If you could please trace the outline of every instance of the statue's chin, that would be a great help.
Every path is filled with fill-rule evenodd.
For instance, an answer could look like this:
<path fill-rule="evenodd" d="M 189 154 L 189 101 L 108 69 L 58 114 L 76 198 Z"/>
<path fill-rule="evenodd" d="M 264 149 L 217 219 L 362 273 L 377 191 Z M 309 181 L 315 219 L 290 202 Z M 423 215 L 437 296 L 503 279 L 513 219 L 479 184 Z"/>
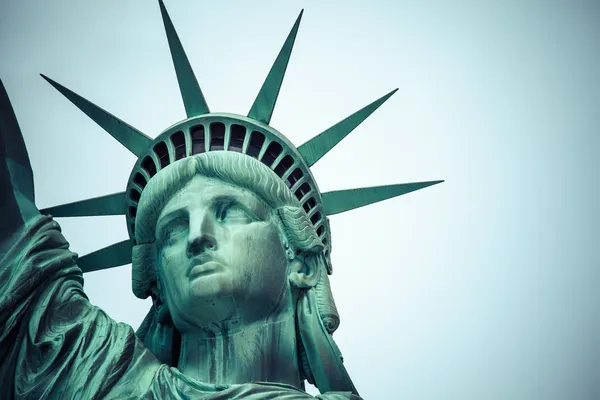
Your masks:
<path fill-rule="evenodd" d="M 284 281 L 278 285 L 272 284 L 267 287 L 261 282 L 239 275 L 232 274 L 230 269 L 222 268 L 206 263 L 192 268 L 190 273 L 187 290 L 169 292 L 173 301 L 169 304 L 179 304 L 174 309 L 184 311 L 179 315 L 171 314 L 174 323 L 181 333 L 189 333 L 208 330 L 215 333 L 220 330 L 224 333 L 230 333 L 243 328 L 275 322 L 292 315 L 294 311 L 289 283 Z"/>
<path fill-rule="evenodd" d="M 216 327 L 224 324 L 228 321 L 238 320 L 238 312 L 233 295 L 233 288 L 231 276 L 225 270 L 200 270 L 191 273 L 188 288 L 176 293 L 172 293 L 171 296 L 181 296 L 180 300 L 173 299 L 172 304 L 180 304 L 179 309 L 184 311 L 178 316 L 176 311 L 171 314 L 175 325 L 182 333 L 208 329 L 212 330 Z"/>
<path fill-rule="evenodd" d="M 219 302 L 224 297 L 231 296 L 233 291 L 233 282 L 230 273 L 224 269 L 205 267 L 205 264 L 201 266 L 193 268 L 189 279 L 189 294 L 191 302 L 200 307 L 205 304 L 209 304 L 213 302 Z"/>

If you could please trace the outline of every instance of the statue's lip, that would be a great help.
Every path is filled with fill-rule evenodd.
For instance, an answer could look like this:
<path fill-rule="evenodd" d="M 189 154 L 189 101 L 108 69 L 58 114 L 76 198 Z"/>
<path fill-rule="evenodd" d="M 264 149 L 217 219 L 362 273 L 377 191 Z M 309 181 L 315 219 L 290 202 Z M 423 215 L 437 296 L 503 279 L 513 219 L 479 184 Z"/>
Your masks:
<path fill-rule="evenodd" d="M 212 273 L 216 272 L 223 269 L 223 265 L 218 262 L 214 261 L 207 261 L 203 263 L 197 264 L 191 269 L 189 274 L 190 278 L 194 278 Z"/>

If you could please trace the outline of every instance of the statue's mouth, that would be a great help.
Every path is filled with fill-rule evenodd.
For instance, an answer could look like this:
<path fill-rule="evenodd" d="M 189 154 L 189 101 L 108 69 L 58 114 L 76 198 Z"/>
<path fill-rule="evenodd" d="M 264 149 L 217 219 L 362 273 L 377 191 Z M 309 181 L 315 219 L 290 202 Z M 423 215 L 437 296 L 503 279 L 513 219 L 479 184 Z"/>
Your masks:
<path fill-rule="evenodd" d="M 189 274 L 190 278 L 196 278 L 214 273 L 223 270 L 223 265 L 215 261 L 206 261 L 206 262 L 194 264 Z"/>

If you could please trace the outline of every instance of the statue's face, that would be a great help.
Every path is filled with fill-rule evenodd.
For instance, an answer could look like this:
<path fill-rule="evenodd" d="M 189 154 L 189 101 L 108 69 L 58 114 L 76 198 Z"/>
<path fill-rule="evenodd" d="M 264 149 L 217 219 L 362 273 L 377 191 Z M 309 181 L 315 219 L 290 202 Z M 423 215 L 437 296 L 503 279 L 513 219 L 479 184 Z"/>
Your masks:
<path fill-rule="evenodd" d="M 156 228 L 159 261 L 158 266 L 162 296 L 167 304 L 176 327 L 183 331 L 192 330 L 198 327 L 207 327 L 225 320 L 234 324 L 258 320 L 278 310 L 288 290 L 286 259 L 271 208 L 250 191 L 213 179 L 197 176 L 168 202 L 160 214 Z"/>

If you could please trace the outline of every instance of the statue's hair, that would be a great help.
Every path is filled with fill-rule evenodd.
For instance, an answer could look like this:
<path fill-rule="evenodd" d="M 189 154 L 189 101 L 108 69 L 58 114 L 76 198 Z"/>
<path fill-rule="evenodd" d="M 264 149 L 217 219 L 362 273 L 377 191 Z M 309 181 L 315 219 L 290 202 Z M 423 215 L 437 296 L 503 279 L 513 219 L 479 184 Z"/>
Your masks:
<path fill-rule="evenodd" d="M 170 199 L 181 190 L 197 175 L 217 179 L 253 192 L 274 210 L 284 236 L 282 239 L 287 247 L 288 259 L 303 252 L 313 254 L 319 276 L 318 281 L 314 289 L 321 319 L 328 332 L 333 333 L 339 325 L 339 318 L 332 294 L 327 274 L 329 259 L 323 253 L 324 246 L 311 223 L 308 216 L 292 192 L 271 169 L 257 160 L 246 155 L 233 152 L 220 151 L 216 152 L 199 154 L 179 160 L 160 171 L 149 181 L 142 194 L 138 207 L 135 226 L 135 236 L 137 244 L 133 249 L 132 258 L 132 288 L 135 295 L 143 299 L 152 296 L 156 307 L 161 301 L 157 287 L 157 249 L 155 243 L 155 230 L 159 215 Z M 146 336 L 159 318 L 154 306 L 138 330 L 137 334 L 163 362 L 172 363 L 171 358 L 158 356 L 163 353 L 170 354 L 170 350 L 154 348 Z"/>
<path fill-rule="evenodd" d="M 219 180 L 252 191 L 274 209 L 284 206 L 291 206 L 300 208 L 300 203 L 293 194 L 272 170 L 265 165 L 249 156 L 233 152 L 223 152 L 204 153 L 185 158 L 167 166 L 149 181 L 143 192 L 138 206 L 135 225 L 135 238 L 137 243 L 147 243 L 154 240 L 156 223 L 162 210 L 169 200 L 188 183 L 194 176 L 199 175 Z"/>
<path fill-rule="evenodd" d="M 315 288 L 315 292 L 320 315 L 325 327 L 329 333 L 332 333 L 338 328 L 340 320 L 333 298 L 327 273 L 327 264 L 329 261 L 322 252 L 323 246 L 304 210 L 298 207 L 284 207 L 277 208 L 277 213 L 281 221 L 285 237 L 290 241 L 291 250 L 295 253 L 305 251 L 309 251 L 313 252 L 317 265 L 318 280 Z"/>

